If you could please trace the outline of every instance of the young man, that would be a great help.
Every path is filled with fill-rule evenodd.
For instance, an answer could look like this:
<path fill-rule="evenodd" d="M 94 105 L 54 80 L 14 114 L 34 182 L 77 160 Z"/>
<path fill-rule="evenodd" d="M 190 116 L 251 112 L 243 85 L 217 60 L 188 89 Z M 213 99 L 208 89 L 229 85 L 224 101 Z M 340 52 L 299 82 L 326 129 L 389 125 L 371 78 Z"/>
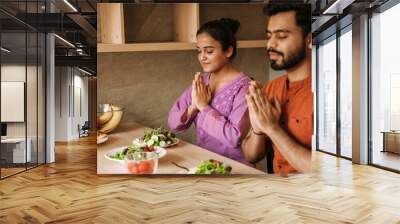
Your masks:
<path fill-rule="evenodd" d="M 263 9 L 269 18 L 267 28 L 267 53 L 273 70 L 286 70 L 286 74 L 266 84 L 264 90 L 257 82 L 251 82 L 249 92 L 246 96 L 252 128 L 242 143 L 245 158 L 250 162 L 255 163 L 264 158 L 267 154 L 269 143 L 272 143 L 273 153 L 273 172 L 283 175 L 296 172 L 307 172 L 311 170 L 311 140 L 313 132 L 313 97 L 311 87 L 311 57 L 312 52 L 311 25 L 311 7 L 307 5 L 270 5 Z"/>

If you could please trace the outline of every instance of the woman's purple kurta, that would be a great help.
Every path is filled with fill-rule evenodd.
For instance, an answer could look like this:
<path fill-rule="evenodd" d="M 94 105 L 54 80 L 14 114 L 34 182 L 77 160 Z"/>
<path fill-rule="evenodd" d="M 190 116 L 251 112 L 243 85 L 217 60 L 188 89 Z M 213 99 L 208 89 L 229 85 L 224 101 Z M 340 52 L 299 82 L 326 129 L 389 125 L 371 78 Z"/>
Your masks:
<path fill-rule="evenodd" d="M 169 113 L 168 122 L 169 127 L 175 132 L 179 132 L 185 130 L 194 122 L 196 128 L 197 138 L 197 144 L 201 147 L 237 161 L 250 165 L 249 163 L 245 161 L 241 147 L 241 136 L 248 130 L 250 123 L 249 124 L 248 110 L 245 96 L 248 91 L 249 82 L 251 81 L 249 77 L 242 73 L 235 80 L 227 84 L 214 93 L 212 100 L 206 108 L 195 116 L 193 116 L 184 123 L 181 122 L 181 118 L 185 113 L 187 109 L 191 104 L 191 96 L 192 86 L 188 87 L 180 97 L 175 102 Z M 210 77 L 210 73 L 206 73 L 201 75 L 206 86 Z"/>

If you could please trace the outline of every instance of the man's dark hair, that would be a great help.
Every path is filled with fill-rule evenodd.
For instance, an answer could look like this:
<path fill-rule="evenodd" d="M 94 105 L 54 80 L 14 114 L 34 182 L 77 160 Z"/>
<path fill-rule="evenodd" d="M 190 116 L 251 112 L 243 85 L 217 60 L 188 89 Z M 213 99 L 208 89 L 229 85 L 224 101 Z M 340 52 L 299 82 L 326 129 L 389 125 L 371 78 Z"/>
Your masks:
<path fill-rule="evenodd" d="M 300 26 L 303 32 L 303 37 L 304 39 L 307 35 L 307 34 L 311 32 L 311 5 L 309 4 L 270 4 L 266 6 L 265 6 L 263 10 L 264 14 L 268 16 L 269 17 L 275 15 L 279 13 L 291 11 L 295 11 L 296 17 L 295 15 L 297 25 Z"/>

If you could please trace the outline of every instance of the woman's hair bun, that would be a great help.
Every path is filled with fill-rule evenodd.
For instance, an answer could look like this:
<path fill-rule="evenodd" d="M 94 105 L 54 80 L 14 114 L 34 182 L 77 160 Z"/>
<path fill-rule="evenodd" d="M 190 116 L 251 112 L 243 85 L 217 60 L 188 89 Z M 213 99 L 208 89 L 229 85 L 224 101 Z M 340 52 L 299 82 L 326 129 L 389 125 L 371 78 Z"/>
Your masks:
<path fill-rule="evenodd" d="M 217 21 L 219 22 L 230 29 L 234 35 L 236 34 L 240 26 L 240 22 L 236 20 L 229 18 L 222 18 Z"/>

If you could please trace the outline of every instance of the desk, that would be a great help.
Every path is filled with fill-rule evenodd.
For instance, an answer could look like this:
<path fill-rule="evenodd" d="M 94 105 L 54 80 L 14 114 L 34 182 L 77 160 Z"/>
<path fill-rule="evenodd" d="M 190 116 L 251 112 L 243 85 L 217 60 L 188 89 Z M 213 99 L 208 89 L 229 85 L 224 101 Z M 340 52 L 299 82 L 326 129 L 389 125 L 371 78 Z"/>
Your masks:
<path fill-rule="evenodd" d="M 4 139 L 1 139 L 1 147 L 2 153 L 1 151 L 2 156 L 7 161 L 5 162 L 14 163 L 21 163 L 30 162 L 31 160 L 31 146 L 32 142 L 30 138 L 27 138 L 27 142 L 28 142 L 25 155 L 25 138 L 8 138 Z M 11 159 L 11 155 L 10 158 L 5 158 L 6 156 L 7 157 L 12 154 L 12 161 Z M 25 160 L 27 156 L 27 161 L 25 161 Z"/>
<path fill-rule="evenodd" d="M 383 148 L 382 152 L 390 152 L 400 154 L 400 131 L 385 131 L 381 132 L 383 135 Z"/>
<path fill-rule="evenodd" d="M 181 166 L 184 166 L 190 168 L 194 167 L 201 163 L 202 161 L 210 159 L 215 159 L 228 164 L 231 165 L 233 174 L 266 174 L 259 170 L 230 159 L 197 146 L 181 140 L 179 144 L 170 148 L 167 148 L 167 153 L 164 157 L 160 158 L 158 167 L 157 174 L 185 174 L 184 170 L 172 164 L 173 161 Z M 144 132 L 147 128 L 141 125 L 134 123 L 120 125 L 112 134 L 109 134 L 107 142 L 97 146 L 97 174 L 127 174 L 126 168 L 124 163 L 120 163 L 106 159 L 105 154 L 118 147 L 126 146 L 132 143 L 133 139 L 143 136 Z"/>

